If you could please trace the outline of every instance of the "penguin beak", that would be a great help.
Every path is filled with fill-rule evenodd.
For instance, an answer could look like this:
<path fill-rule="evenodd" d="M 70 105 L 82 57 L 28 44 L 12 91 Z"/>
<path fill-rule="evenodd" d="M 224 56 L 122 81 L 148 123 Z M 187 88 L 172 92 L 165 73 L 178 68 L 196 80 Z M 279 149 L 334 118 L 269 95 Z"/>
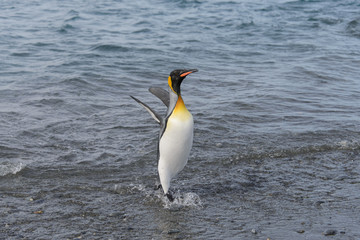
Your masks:
<path fill-rule="evenodd" d="M 184 70 L 184 71 L 181 75 L 180 73 L 180 77 L 185 77 L 190 74 L 199 71 L 196 69 L 192 69 L 188 70 Z"/>

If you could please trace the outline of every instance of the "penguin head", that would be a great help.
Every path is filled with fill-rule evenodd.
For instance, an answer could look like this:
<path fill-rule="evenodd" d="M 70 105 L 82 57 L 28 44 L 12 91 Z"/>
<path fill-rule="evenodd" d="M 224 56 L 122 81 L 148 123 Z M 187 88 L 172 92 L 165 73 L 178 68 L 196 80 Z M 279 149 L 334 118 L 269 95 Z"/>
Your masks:
<path fill-rule="evenodd" d="M 170 74 L 168 78 L 168 84 L 172 91 L 179 95 L 180 95 L 180 86 L 182 82 L 185 78 L 188 75 L 194 72 L 196 72 L 199 70 L 195 69 L 180 69 L 176 70 L 173 70 Z"/>

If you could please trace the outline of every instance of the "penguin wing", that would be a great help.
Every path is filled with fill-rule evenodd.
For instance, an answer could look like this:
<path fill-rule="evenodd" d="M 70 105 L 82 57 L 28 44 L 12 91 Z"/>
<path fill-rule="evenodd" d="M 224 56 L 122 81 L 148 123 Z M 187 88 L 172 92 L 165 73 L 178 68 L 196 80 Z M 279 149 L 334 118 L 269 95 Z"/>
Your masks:
<path fill-rule="evenodd" d="M 170 100 L 169 96 L 169 92 L 161 88 L 157 87 L 150 87 L 149 90 L 152 94 L 159 98 L 168 108 L 169 106 Z"/>
<path fill-rule="evenodd" d="M 148 106 L 148 105 L 142 102 L 138 99 L 132 96 L 129 96 L 133 99 L 146 109 L 155 120 L 156 121 L 157 121 L 160 125 L 162 121 L 162 117 Z"/>

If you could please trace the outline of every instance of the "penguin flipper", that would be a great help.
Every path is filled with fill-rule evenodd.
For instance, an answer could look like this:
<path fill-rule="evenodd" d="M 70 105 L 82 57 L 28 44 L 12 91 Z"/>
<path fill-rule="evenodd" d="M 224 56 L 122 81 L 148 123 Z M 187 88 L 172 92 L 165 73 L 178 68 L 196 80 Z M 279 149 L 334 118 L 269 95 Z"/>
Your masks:
<path fill-rule="evenodd" d="M 152 94 L 159 98 L 168 108 L 169 106 L 170 100 L 168 91 L 165 90 L 161 88 L 157 87 L 150 87 L 149 90 Z"/>
<path fill-rule="evenodd" d="M 133 99 L 146 109 L 155 120 L 156 121 L 157 121 L 160 125 L 162 121 L 162 117 L 148 106 L 148 105 L 142 102 L 138 99 L 132 96 L 129 96 Z"/>

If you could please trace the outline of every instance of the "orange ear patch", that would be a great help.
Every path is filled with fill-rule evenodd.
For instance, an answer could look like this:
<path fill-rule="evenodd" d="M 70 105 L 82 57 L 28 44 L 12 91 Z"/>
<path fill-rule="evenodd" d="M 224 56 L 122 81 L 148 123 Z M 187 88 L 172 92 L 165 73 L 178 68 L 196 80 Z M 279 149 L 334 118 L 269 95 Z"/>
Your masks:
<path fill-rule="evenodd" d="M 171 89 L 174 93 L 176 93 L 173 88 L 172 85 L 172 80 L 170 75 L 168 78 L 168 84 Z"/>

